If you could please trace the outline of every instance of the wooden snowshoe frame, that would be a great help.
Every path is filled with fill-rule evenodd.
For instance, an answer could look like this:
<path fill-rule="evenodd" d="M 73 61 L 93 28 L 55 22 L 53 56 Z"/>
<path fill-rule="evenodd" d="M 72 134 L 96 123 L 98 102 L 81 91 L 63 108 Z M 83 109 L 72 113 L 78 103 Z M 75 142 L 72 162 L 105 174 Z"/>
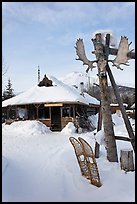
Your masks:
<path fill-rule="evenodd" d="M 86 163 L 85 157 L 84 154 L 83 149 L 80 143 L 76 138 L 72 137 L 69 138 L 69 139 L 74 148 L 76 157 L 80 168 L 81 172 L 82 175 L 88 178 L 89 177 L 88 173 L 88 169 Z"/>
<path fill-rule="evenodd" d="M 91 183 L 92 184 L 98 187 L 100 187 L 102 185 L 100 179 L 100 177 L 97 164 L 94 153 L 92 148 L 83 138 L 79 137 L 78 139 L 80 142 L 83 149 L 84 155 L 85 155 L 85 159 L 86 161 L 89 174 L 89 176 Z"/>
<path fill-rule="evenodd" d="M 76 138 L 72 137 L 69 138 L 69 139 L 74 148 L 77 159 L 81 172 L 82 175 L 86 177 L 86 178 L 90 180 L 91 184 L 96 185 L 94 186 L 100 187 L 102 185 L 100 181 L 100 178 L 98 169 L 96 161 L 95 156 L 91 147 L 83 138 L 79 137 L 78 140 Z"/>

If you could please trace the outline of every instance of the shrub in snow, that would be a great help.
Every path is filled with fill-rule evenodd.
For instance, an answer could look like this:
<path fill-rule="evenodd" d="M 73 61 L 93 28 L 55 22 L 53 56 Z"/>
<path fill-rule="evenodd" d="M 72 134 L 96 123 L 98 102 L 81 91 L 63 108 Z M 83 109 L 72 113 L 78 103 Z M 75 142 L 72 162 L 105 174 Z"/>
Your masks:
<path fill-rule="evenodd" d="M 62 129 L 61 133 L 68 134 L 72 133 L 76 133 L 76 128 L 72 122 L 70 122 Z"/>

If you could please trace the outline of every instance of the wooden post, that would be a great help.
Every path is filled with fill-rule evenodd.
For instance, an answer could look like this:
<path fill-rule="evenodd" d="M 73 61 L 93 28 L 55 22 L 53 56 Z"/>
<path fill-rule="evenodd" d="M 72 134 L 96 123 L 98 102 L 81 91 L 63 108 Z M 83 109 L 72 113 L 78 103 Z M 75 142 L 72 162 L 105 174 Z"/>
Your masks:
<path fill-rule="evenodd" d="M 9 119 L 9 107 L 7 107 L 6 116 L 7 116 L 6 119 Z"/>
<path fill-rule="evenodd" d="M 108 83 L 107 80 L 106 67 L 107 63 L 105 49 L 104 45 L 102 43 L 101 34 L 99 33 L 97 33 L 95 39 L 92 39 L 95 49 L 95 53 L 97 61 L 98 70 L 99 82 L 101 90 L 101 107 L 103 123 L 104 127 L 105 139 L 107 154 L 107 159 L 111 162 L 118 162 L 118 157 L 117 152 L 116 141 L 115 141 L 113 125 L 112 120 L 111 111 L 109 97 Z"/>
<path fill-rule="evenodd" d="M 39 113 L 39 106 L 42 104 L 34 104 L 34 105 L 36 108 L 36 119 L 40 118 L 38 117 Z"/>
<path fill-rule="evenodd" d="M 121 100 L 120 96 L 118 92 L 118 89 L 113 76 L 110 68 L 109 67 L 108 63 L 107 65 L 107 70 L 112 86 L 117 100 L 120 107 L 120 108 L 122 115 L 123 118 L 125 123 L 126 128 L 130 138 L 132 139 L 131 142 L 132 146 L 135 152 L 135 138 L 132 127 L 129 120 L 127 115 L 126 112 L 126 111 Z"/>
<path fill-rule="evenodd" d="M 100 107 L 98 115 L 98 119 L 97 132 L 100 130 L 101 130 L 102 124 L 102 119 L 101 108 L 101 104 L 100 102 Z M 98 158 L 99 158 L 99 150 L 100 146 L 97 141 L 95 144 L 95 157 Z"/>
<path fill-rule="evenodd" d="M 134 171 L 134 167 L 133 156 L 133 150 L 121 150 L 120 153 L 120 157 L 121 169 L 126 171 L 126 172 L 130 171 Z"/>
<path fill-rule="evenodd" d="M 131 142 L 132 140 L 133 139 L 121 136 L 115 136 L 116 141 L 117 140 L 121 140 Z"/>

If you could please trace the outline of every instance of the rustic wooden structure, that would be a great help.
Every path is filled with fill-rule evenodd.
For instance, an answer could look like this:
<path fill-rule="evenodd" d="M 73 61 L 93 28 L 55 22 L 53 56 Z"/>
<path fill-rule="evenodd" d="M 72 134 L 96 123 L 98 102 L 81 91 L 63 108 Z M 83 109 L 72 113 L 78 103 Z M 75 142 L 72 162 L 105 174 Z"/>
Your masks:
<path fill-rule="evenodd" d="M 110 68 L 109 67 L 108 63 L 107 65 L 107 70 L 112 86 L 113 87 L 116 98 L 120 107 L 121 112 L 125 123 L 126 128 L 130 138 L 132 139 L 131 142 L 132 146 L 135 152 L 135 138 L 131 124 L 126 113 L 126 111 L 124 107 L 118 91 L 117 86 L 116 84 Z"/>
<path fill-rule="evenodd" d="M 70 88 L 69 86 L 69 90 L 70 100 L 68 95 L 65 99 L 63 96 L 58 96 L 56 92 L 60 90 L 62 91 L 62 87 L 61 87 L 57 85 L 53 86 L 53 83 L 45 75 L 43 81 L 39 82 L 39 86 L 34 87 L 30 93 L 29 89 L 25 97 L 20 94 L 14 98 L 11 98 L 8 103 L 8 101 L 3 101 L 2 114 L 3 122 L 8 121 L 6 120 L 12 119 L 12 121 L 25 120 L 38 120 L 42 122 L 47 126 L 53 131 L 60 131 L 70 122 L 76 123 L 76 118 L 79 117 L 85 117 L 85 116 L 88 112 L 92 114 L 97 113 L 99 108 L 99 103 L 97 104 L 90 104 L 86 102 L 86 94 L 82 97 L 74 87 Z M 64 93 L 67 92 L 67 86 L 65 90 L 65 88 L 63 89 Z M 30 98 L 34 96 L 34 99 Z M 72 92 L 72 98 L 71 95 L 71 90 Z M 51 93 L 52 90 L 52 95 Z M 91 101 L 92 103 L 92 98 Z M 26 97 L 27 94 L 27 98 Z"/>
<path fill-rule="evenodd" d="M 39 85 L 40 87 L 43 86 L 49 87 L 50 86 L 54 86 L 52 84 L 52 80 L 49 80 L 47 76 L 46 75 L 45 73 L 43 80 L 38 83 L 38 87 Z"/>
<path fill-rule="evenodd" d="M 83 65 L 88 65 L 86 72 L 96 67 L 92 65 L 96 62 L 97 63 L 98 71 L 99 81 L 101 92 L 101 108 L 103 121 L 105 136 L 107 155 L 108 160 L 112 162 L 118 162 L 117 150 L 115 141 L 116 137 L 114 135 L 113 124 L 112 120 L 111 113 L 109 98 L 109 93 L 107 79 L 107 72 L 108 74 L 113 88 L 121 110 L 127 130 L 131 139 L 131 143 L 133 147 L 133 148 L 135 152 L 135 138 L 131 125 L 129 121 L 122 102 L 121 102 L 115 82 L 113 76 L 109 67 L 108 62 L 112 62 L 115 67 L 122 70 L 120 66 L 122 64 L 127 65 L 129 59 L 135 59 L 135 53 L 131 52 L 134 50 L 129 51 L 129 47 L 131 43 L 128 44 L 128 39 L 126 36 L 122 37 L 121 35 L 121 38 L 118 49 L 115 49 L 109 48 L 110 40 L 110 34 L 106 34 L 106 38 L 105 45 L 102 41 L 102 38 L 101 33 L 97 33 L 92 41 L 94 45 L 95 51 L 91 52 L 96 55 L 96 60 L 91 61 L 86 58 L 85 51 L 83 41 L 82 39 L 78 39 L 76 43 L 76 52 L 78 56 L 77 60 L 81 60 L 83 63 Z M 96 144 L 95 148 L 97 148 L 95 152 L 97 157 L 99 156 L 99 146 L 96 142 Z M 109 54 L 116 55 L 115 59 L 113 60 L 108 60 L 108 58 Z"/>
<path fill-rule="evenodd" d="M 20 105 L 16 105 L 4 107 L 2 109 L 3 122 L 10 121 L 15 122 L 13 121 L 26 120 L 38 120 L 40 121 L 49 127 L 50 127 L 51 130 L 55 131 L 59 131 L 63 129 L 68 123 L 68 122 L 72 122 L 75 124 L 77 120 L 77 116 L 78 118 L 80 112 L 81 116 L 86 114 L 86 111 L 89 106 L 85 104 L 74 102 L 70 103 L 63 102 L 59 103 L 42 103 L 34 104 L 36 103 Z M 27 113 L 26 117 L 22 112 L 22 116 L 19 116 L 18 111 L 19 110 L 21 110 Z M 96 107 L 97 109 L 100 107 Z M 87 121 L 84 122 L 87 123 Z"/>
<path fill-rule="evenodd" d="M 134 171 L 134 167 L 133 156 L 133 150 L 130 150 L 124 149 L 120 151 L 120 159 L 121 169 L 125 171 L 126 172 L 130 171 Z"/>
<path fill-rule="evenodd" d="M 72 137 L 69 138 L 69 139 L 74 148 L 77 159 L 82 175 L 86 177 L 86 178 L 90 180 L 91 184 L 96 185 L 94 186 L 101 187 L 102 185 L 100 179 L 100 177 L 97 164 L 94 153 L 93 152 L 92 148 L 83 138 L 79 137 L 78 140 L 76 138 Z"/>
<path fill-rule="evenodd" d="M 101 103 L 102 119 L 104 127 L 105 139 L 107 155 L 108 160 L 112 162 L 118 162 L 118 157 L 117 153 L 116 142 L 114 136 L 114 131 L 113 126 L 111 113 L 110 102 L 108 86 L 107 77 L 106 68 L 108 57 L 108 53 L 106 52 L 104 52 L 104 47 L 102 43 L 102 39 L 101 34 L 96 34 L 96 38 L 94 39 L 92 39 L 95 49 L 95 53 L 97 61 L 98 71 L 99 81 L 101 92 Z M 109 43 L 109 39 L 107 35 L 106 37 L 106 48 L 107 50 Z"/>

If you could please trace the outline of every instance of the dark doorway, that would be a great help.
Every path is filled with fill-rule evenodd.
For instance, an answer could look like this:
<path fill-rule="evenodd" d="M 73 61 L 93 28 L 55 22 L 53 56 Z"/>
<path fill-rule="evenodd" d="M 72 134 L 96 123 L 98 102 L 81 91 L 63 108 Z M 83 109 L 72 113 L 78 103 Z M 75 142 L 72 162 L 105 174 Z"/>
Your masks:
<path fill-rule="evenodd" d="M 51 107 L 51 130 L 54 131 L 61 131 L 61 112 L 60 107 Z"/>

